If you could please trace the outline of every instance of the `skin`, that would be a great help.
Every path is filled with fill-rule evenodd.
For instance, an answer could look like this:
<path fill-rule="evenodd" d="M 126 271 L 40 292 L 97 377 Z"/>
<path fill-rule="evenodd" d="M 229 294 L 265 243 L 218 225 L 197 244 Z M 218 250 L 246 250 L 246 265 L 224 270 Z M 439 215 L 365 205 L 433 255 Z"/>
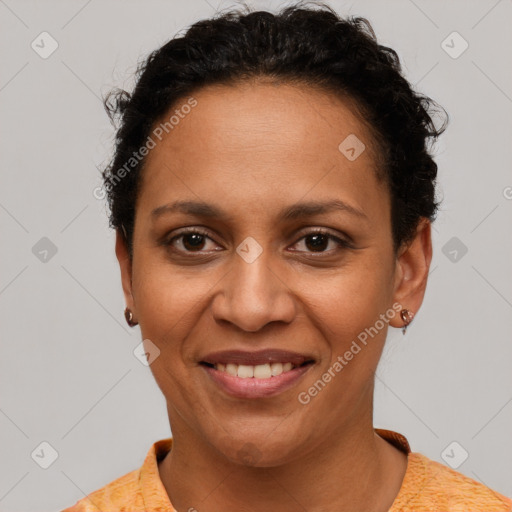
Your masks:
<path fill-rule="evenodd" d="M 150 339 L 161 351 L 150 368 L 165 397 L 173 436 L 173 449 L 159 464 L 160 477 L 174 507 L 179 510 L 222 511 L 234 509 L 257 511 L 387 511 L 398 493 L 406 470 L 407 457 L 375 433 L 372 420 L 374 376 L 386 338 L 388 324 L 305 406 L 296 396 L 314 384 L 350 346 L 353 340 L 397 302 L 416 314 L 423 301 L 432 254 L 430 223 L 423 218 L 412 243 L 393 254 L 389 192 L 374 174 L 375 148 L 369 129 L 350 102 L 312 88 L 262 82 L 232 86 L 209 86 L 193 94 L 198 103 L 148 154 L 136 210 L 133 262 L 119 233 L 115 242 L 126 303 L 139 323 L 143 339 Z M 312 355 L 316 362 L 294 387 L 276 396 L 251 400 L 229 397 L 214 384 L 198 362 L 209 352 L 229 349 L 256 350 L 273 347 Z M 287 221 L 278 220 L 278 211 L 298 201 L 340 199 L 365 212 L 365 219 L 341 210 Z M 172 212 L 152 221 L 151 210 L 177 199 L 209 202 L 225 210 L 228 218 L 207 218 Z M 316 250 L 309 233 L 323 227 L 336 237 L 351 236 L 354 248 L 345 248 L 326 238 L 324 247 Z M 184 226 L 208 230 L 203 244 L 195 252 L 189 236 L 165 244 L 158 241 L 171 238 Z M 337 148 L 349 134 L 355 134 L 367 147 L 355 161 L 349 161 Z M 248 237 L 254 237 L 264 252 L 249 264 L 235 250 Z M 403 327 L 398 313 L 388 321 L 392 327 Z"/>

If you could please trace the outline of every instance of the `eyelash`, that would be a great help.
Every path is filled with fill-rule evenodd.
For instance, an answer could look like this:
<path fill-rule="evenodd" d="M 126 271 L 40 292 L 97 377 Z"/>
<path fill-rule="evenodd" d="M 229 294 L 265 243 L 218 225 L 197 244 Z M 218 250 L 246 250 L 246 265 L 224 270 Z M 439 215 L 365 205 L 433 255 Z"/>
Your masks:
<path fill-rule="evenodd" d="M 191 228 L 183 231 L 166 241 L 164 241 L 164 245 L 170 247 L 173 251 L 184 254 L 201 254 L 201 251 L 184 251 L 171 247 L 174 241 L 190 234 L 197 234 L 208 238 L 213 241 L 207 232 L 198 228 Z M 319 228 L 304 234 L 294 245 L 295 245 L 300 241 L 309 236 L 316 235 L 321 235 L 325 236 L 330 240 L 334 241 L 339 245 L 338 250 L 342 248 L 355 248 L 350 242 L 336 236 L 324 229 Z M 326 254 L 331 254 L 333 250 L 314 253 L 314 251 L 308 252 L 316 257 Z M 305 251 L 293 251 L 301 253 Z"/>

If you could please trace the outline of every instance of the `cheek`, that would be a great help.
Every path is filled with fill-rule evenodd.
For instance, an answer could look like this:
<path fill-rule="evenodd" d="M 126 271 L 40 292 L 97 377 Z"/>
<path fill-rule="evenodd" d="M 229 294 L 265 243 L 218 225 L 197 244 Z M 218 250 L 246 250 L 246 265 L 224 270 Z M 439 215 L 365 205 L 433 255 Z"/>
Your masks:
<path fill-rule="evenodd" d="M 185 373 L 192 359 L 182 352 L 188 345 L 183 342 L 193 328 L 195 322 L 193 317 L 196 313 L 195 309 L 205 288 L 200 286 L 197 279 L 188 281 L 179 278 L 177 273 L 172 271 L 170 265 L 152 264 L 140 257 L 138 266 L 134 266 L 133 275 L 133 286 L 136 310 L 143 339 L 148 339 L 157 346 L 160 351 L 159 358 L 150 365 L 158 383 L 183 379 Z"/>
<path fill-rule="evenodd" d="M 194 312 L 194 306 L 208 288 L 203 279 L 191 273 L 187 276 L 169 264 L 162 261 L 160 257 L 142 251 L 137 263 L 133 270 L 133 287 L 135 301 L 139 322 L 148 335 L 152 333 L 158 337 L 163 337 L 163 341 L 176 336 L 188 319 Z"/>
<path fill-rule="evenodd" d="M 315 319 L 325 341 L 325 357 L 318 374 L 302 391 L 313 396 L 318 388 L 317 379 L 328 382 L 319 394 L 319 399 L 313 398 L 310 404 L 319 412 L 314 415 L 321 414 L 332 418 L 335 423 L 337 416 L 357 408 L 361 396 L 368 397 L 372 393 L 374 374 L 381 356 L 390 319 L 385 315 L 390 308 L 388 301 L 388 292 L 384 287 L 388 280 L 386 275 L 375 270 L 375 266 L 371 274 L 368 269 L 348 272 L 330 280 L 328 292 L 321 293 L 322 288 L 317 285 L 316 292 L 310 291 L 311 305 L 315 308 L 311 315 Z"/>
<path fill-rule="evenodd" d="M 361 330 L 375 322 L 389 307 L 389 300 L 392 290 L 387 263 L 381 258 L 376 258 L 365 257 L 349 266 L 340 269 L 335 273 L 324 278 L 318 277 L 303 290 L 312 314 L 318 318 L 322 325 L 328 327 L 326 336 L 329 332 L 340 340 L 346 340 L 351 336 L 356 336 Z"/>
<path fill-rule="evenodd" d="M 187 412 L 194 400 L 190 397 L 191 389 L 189 378 L 191 369 L 194 364 L 187 339 L 197 323 L 193 317 L 197 313 L 196 308 L 201 296 L 201 288 L 192 281 L 188 283 L 178 278 L 176 273 L 170 273 L 169 266 L 157 265 L 139 266 L 144 269 L 142 273 L 134 268 L 133 277 L 133 286 L 138 317 L 142 338 L 151 340 L 159 350 L 159 356 L 150 364 L 150 369 L 158 386 L 168 402 L 176 409 Z"/>

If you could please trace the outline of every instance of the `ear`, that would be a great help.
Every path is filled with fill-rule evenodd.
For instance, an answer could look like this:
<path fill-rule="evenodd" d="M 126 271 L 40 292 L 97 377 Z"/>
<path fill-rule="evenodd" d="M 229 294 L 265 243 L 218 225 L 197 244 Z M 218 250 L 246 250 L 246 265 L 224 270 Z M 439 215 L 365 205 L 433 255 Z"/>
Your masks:
<path fill-rule="evenodd" d="M 119 230 L 116 230 L 116 236 L 115 251 L 120 266 L 122 287 L 127 307 L 131 310 L 136 319 L 136 314 L 133 296 L 132 293 L 132 271 L 127 244 L 122 234 Z"/>
<path fill-rule="evenodd" d="M 422 304 L 426 288 L 432 256 L 431 225 L 429 219 L 423 217 L 419 223 L 415 237 L 411 243 L 400 249 L 396 260 L 395 279 L 393 299 L 393 303 L 398 302 L 404 308 L 416 315 Z M 394 327 L 402 327 L 404 323 L 399 314 L 397 314 L 388 322 Z"/>

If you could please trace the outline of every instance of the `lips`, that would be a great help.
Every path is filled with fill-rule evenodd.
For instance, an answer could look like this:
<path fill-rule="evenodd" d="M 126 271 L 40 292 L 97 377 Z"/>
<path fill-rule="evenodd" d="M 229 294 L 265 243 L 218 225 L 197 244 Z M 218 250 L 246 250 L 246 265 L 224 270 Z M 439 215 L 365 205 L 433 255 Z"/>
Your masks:
<path fill-rule="evenodd" d="M 276 363 L 290 363 L 294 366 L 300 366 L 306 362 L 314 362 L 314 358 L 306 355 L 294 352 L 275 349 L 266 349 L 252 352 L 237 350 L 222 351 L 211 353 L 202 358 L 201 363 L 213 366 L 219 364 L 229 364 L 253 366 Z"/>
<path fill-rule="evenodd" d="M 213 382 L 223 391 L 233 397 L 245 399 L 252 399 L 269 397 L 283 392 L 295 386 L 302 377 L 315 363 L 314 357 L 294 352 L 272 349 L 267 349 L 253 352 L 234 350 L 211 353 L 206 356 L 200 361 L 200 365 Z"/>

